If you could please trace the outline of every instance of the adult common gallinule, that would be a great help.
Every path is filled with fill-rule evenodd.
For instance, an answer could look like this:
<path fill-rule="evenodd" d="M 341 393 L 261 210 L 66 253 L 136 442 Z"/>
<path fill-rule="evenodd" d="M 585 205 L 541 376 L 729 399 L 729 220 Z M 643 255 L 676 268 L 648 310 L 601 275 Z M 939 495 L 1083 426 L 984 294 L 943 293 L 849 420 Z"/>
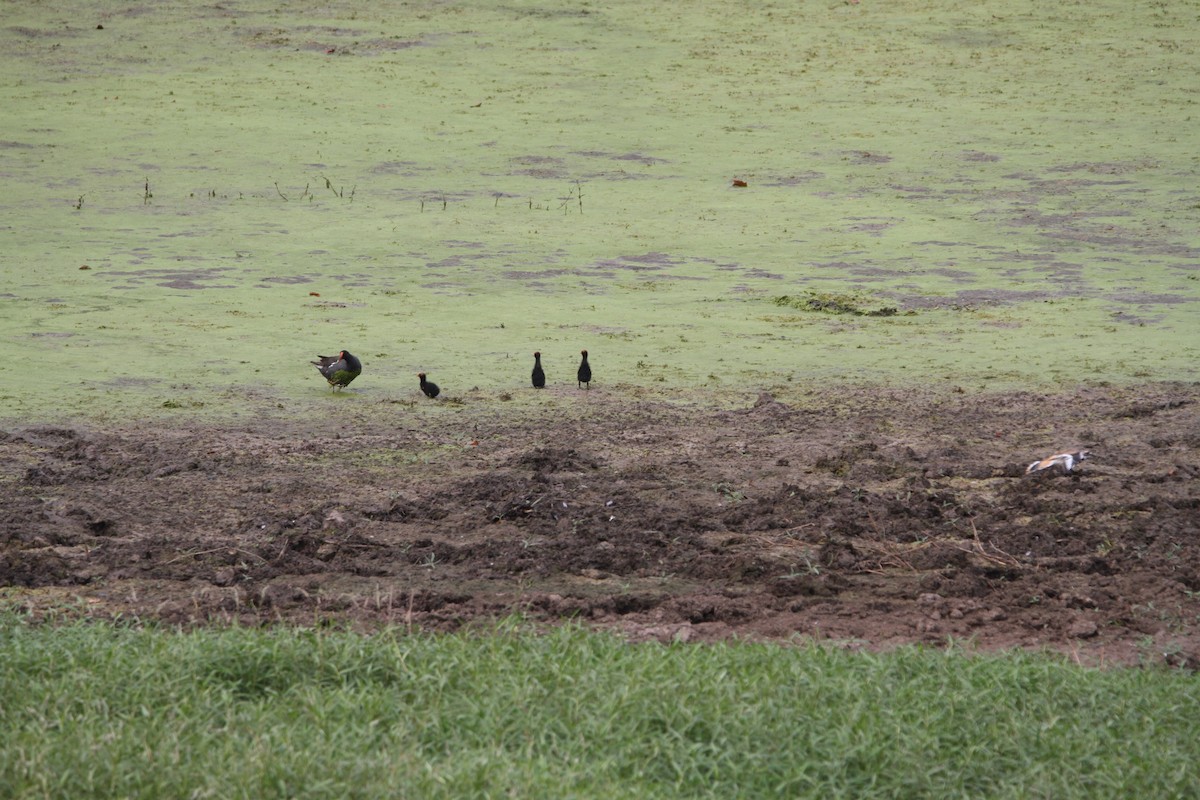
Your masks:
<path fill-rule="evenodd" d="M 346 386 L 361 374 L 362 368 L 360 360 L 349 352 L 342 349 L 337 356 L 318 356 L 319 360 L 311 362 L 320 372 L 335 391 Z"/>

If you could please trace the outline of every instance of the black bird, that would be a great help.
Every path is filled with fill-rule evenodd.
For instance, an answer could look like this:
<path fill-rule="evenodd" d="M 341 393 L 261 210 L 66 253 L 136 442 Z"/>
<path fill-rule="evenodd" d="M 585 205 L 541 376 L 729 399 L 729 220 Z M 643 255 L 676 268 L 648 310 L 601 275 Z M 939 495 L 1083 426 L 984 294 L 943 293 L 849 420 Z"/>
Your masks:
<path fill-rule="evenodd" d="M 420 372 L 418 376 L 420 380 L 420 388 L 425 395 L 430 398 L 436 398 L 440 392 L 440 388 L 434 383 L 430 381 L 427 381 L 425 372 Z"/>
<path fill-rule="evenodd" d="M 336 356 L 318 356 L 319 360 L 311 362 L 320 372 L 335 391 L 348 385 L 361 374 L 362 366 L 359 359 L 347 351 L 343 350 Z"/>
<path fill-rule="evenodd" d="M 588 354 L 587 350 L 581 350 L 582 360 L 577 373 L 577 377 L 578 385 L 586 385 L 585 388 L 590 388 L 590 383 L 592 379 L 592 372 L 588 360 Z"/>
<path fill-rule="evenodd" d="M 534 388 L 544 388 L 546 384 L 546 378 L 540 360 L 541 355 L 540 352 L 534 352 L 535 363 L 532 372 L 532 384 Z"/>

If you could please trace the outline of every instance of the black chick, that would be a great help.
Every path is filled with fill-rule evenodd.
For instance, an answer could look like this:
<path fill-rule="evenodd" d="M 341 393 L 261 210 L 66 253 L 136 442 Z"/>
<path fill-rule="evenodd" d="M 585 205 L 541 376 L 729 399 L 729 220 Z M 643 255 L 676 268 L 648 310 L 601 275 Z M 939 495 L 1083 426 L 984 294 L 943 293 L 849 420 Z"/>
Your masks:
<path fill-rule="evenodd" d="M 430 398 L 436 398 L 440 392 L 440 388 L 434 383 L 426 379 L 426 374 L 422 372 L 417 374 L 420 380 L 420 388 L 425 395 Z"/>
<path fill-rule="evenodd" d="M 590 383 L 592 379 L 592 371 L 588 361 L 588 354 L 587 350 L 581 350 L 582 360 L 577 373 L 577 378 L 578 384 L 590 389 Z"/>
<path fill-rule="evenodd" d="M 540 352 L 534 352 L 535 363 L 532 372 L 532 384 L 534 388 L 544 388 L 546 384 L 546 378 L 540 360 L 541 356 Z"/>
<path fill-rule="evenodd" d="M 348 385 L 361 374 L 362 366 L 359 359 L 347 351 L 343 350 L 336 356 L 318 356 L 319 360 L 311 362 L 320 372 L 335 391 Z"/>

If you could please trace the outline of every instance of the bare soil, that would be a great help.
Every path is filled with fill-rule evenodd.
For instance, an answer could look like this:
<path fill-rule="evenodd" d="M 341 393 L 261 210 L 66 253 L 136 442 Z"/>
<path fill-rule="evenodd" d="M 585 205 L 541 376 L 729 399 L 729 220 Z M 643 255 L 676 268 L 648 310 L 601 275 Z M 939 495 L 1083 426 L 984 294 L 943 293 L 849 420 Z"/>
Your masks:
<path fill-rule="evenodd" d="M 723 410 L 642 396 L 631 387 L 546 390 L 543 408 L 470 393 L 449 405 L 397 404 L 301 426 L 286 420 L 187 428 L 172 423 L 105 430 L 82 425 L 17 425 L 0 434 L 0 598 L 40 616 L 64 614 L 153 619 L 180 625 L 289 623 L 370 629 L 386 624 L 445 630 L 518 612 L 538 621 L 579 620 L 641 640 L 814 639 L 876 649 L 916 642 L 939 646 L 957 642 L 981 649 L 1050 648 L 1094 664 L 1166 663 L 1195 669 L 1200 659 L 1200 386 L 1156 384 L 1136 387 L 1089 387 L 1053 394 L 1027 392 L 974 395 L 870 387 L 744 397 L 743 407 Z M 1082 445 L 1095 454 L 1073 473 L 1023 474 L 1028 462 Z"/>

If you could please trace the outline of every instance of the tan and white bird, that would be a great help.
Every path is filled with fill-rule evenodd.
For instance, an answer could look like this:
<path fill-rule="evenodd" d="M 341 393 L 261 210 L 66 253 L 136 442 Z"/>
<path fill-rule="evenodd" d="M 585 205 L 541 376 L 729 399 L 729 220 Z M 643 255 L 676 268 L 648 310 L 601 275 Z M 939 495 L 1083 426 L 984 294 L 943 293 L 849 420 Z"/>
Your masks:
<path fill-rule="evenodd" d="M 1054 468 L 1059 467 L 1064 474 L 1073 471 L 1078 464 L 1090 457 L 1090 452 L 1085 449 L 1053 455 L 1031 463 L 1026 470 L 1026 475 Z"/>

